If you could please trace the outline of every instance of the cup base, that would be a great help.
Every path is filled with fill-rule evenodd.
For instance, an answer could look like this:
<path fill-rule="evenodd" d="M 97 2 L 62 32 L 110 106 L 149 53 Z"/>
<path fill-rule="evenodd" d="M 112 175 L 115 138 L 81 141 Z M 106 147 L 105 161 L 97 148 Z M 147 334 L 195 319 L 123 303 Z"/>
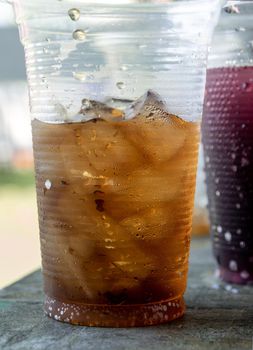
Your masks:
<path fill-rule="evenodd" d="M 226 282 L 231 283 L 245 285 L 253 285 L 253 275 L 246 271 L 236 272 L 230 270 L 222 266 L 219 266 L 218 269 L 218 275 L 220 279 Z"/>
<path fill-rule="evenodd" d="M 50 317 L 58 321 L 64 322 L 76 325 L 102 327 L 136 327 L 156 325 L 169 322 L 178 318 L 182 317 L 185 311 L 185 305 L 183 297 L 154 303 L 133 305 L 114 305 L 92 304 L 85 304 L 69 302 L 65 302 L 46 296 L 44 306 L 45 313 Z"/>

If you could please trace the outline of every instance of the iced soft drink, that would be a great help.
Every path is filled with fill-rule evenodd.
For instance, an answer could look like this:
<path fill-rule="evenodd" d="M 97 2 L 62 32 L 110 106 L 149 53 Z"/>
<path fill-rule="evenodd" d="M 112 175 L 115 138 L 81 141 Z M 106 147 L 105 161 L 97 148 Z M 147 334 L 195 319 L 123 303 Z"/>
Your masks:
<path fill-rule="evenodd" d="M 209 206 L 214 253 L 219 266 L 220 277 L 226 281 L 245 284 L 253 282 L 253 159 L 253 67 L 236 67 L 234 68 L 219 68 L 209 69 L 208 73 L 203 125 L 203 139 L 205 155 L 205 161 Z"/>
<path fill-rule="evenodd" d="M 76 324 L 114 326 L 125 326 L 148 325 L 164 322 L 180 317 L 184 311 L 183 295 L 186 283 L 193 203 L 199 136 L 199 123 L 187 122 L 169 112 L 157 94 L 149 91 L 145 96 L 123 111 L 98 102 L 85 100 L 75 122 L 51 123 L 34 120 L 32 124 L 36 173 L 43 269 L 46 298 L 46 312 L 55 319 Z"/>

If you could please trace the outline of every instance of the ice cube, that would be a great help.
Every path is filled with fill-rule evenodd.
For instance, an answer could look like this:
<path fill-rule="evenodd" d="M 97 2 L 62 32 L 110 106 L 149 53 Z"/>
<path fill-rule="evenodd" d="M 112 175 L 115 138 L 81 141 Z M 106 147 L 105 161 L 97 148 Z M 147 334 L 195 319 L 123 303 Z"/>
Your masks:
<path fill-rule="evenodd" d="M 79 115 L 83 115 L 85 120 L 85 121 L 93 119 L 101 119 L 109 121 L 109 120 L 113 121 L 122 119 L 123 115 L 124 117 L 124 112 L 119 109 L 111 107 L 104 103 L 97 101 L 93 100 L 83 99 L 81 108 L 79 112 Z"/>
<path fill-rule="evenodd" d="M 125 123 L 121 123 L 121 129 L 127 139 L 136 146 L 136 147 L 146 160 L 154 163 L 167 161 L 171 158 L 185 145 L 188 138 L 196 132 L 197 123 L 193 123 L 187 122 L 180 118 L 168 112 L 167 107 L 161 99 L 159 95 L 149 90 L 146 94 L 139 99 L 126 110 L 125 117 Z"/>
<path fill-rule="evenodd" d="M 148 90 L 145 94 L 135 101 L 127 108 L 125 115 L 125 119 L 129 120 L 140 116 L 144 117 L 148 119 L 153 119 L 158 117 L 162 118 L 166 117 L 167 111 L 165 103 L 163 102 L 161 97 L 156 93 L 151 90 Z"/>
<path fill-rule="evenodd" d="M 119 109 L 123 111 L 124 111 L 132 105 L 134 101 L 130 99 L 119 98 L 109 97 L 105 100 L 105 103 L 109 106 L 113 108 Z"/>

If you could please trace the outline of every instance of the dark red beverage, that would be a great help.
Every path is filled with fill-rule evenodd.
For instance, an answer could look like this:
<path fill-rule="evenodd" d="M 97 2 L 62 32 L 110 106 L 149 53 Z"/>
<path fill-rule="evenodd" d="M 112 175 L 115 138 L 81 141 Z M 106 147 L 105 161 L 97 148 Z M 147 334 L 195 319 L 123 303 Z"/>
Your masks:
<path fill-rule="evenodd" d="M 215 68 L 208 71 L 203 123 L 203 138 L 205 157 L 205 164 L 212 238 L 214 253 L 219 266 L 220 277 L 226 281 L 243 284 L 253 284 L 253 278 L 253 67 L 239 67 L 235 68 Z"/>

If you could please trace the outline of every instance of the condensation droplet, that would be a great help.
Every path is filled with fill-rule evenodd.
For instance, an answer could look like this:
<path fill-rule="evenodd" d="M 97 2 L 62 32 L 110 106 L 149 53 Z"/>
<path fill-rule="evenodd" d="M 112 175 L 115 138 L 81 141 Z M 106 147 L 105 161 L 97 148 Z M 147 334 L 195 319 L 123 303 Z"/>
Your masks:
<path fill-rule="evenodd" d="M 74 31 L 72 35 L 74 40 L 83 41 L 86 39 L 86 33 L 85 31 L 81 29 L 76 29 L 78 30 Z"/>
<path fill-rule="evenodd" d="M 224 9 L 225 12 L 229 14 L 239 14 L 240 12 L 239 8 L 235 5 L 228 5 L 230 6 L 225 6 Z"/>
<path fill-rule="evenodd" d="M 216 178 L 215 181 L 216 184 L 219 184 L 219 178 Z"/>
<path fill-rule="evenodd" d="M 124 82 L 117 82 L 116 84 L 117 88 L 121 90 L 124 89 L 125 85 Z"/>
<path fill-rule="evenodd" d="M 232 152 L 231 157 L 234 161 L 236 159 L 236 155 L 237 154 L 233 153 Z"/>
<path fill-rule="evenodd" d="M 240 235 L 241 233 L 242 235 L 242 231 L 239 227 L 236 231 L 236 233 Z"/>
<path fill-rule="evenodd" d="M 45 182 L 45 188 L 48 190 L 50 190 L 52 186 L 52 184 L 50 180 L 48 178 Z"/>
<path fill-rule="evenodd" d="M 221 225 L 217 226 L 217 231 L 218 233 L 222 233 L 223 230 L 221 226 L 219 226 Z"/>
<path fill-rule="evenodd" d="M 217 190 L 215 193 L 218 198 L 220 195 L 220 191 Z"/>
<path fill-rule="evenodd" d="M 226 232 L 225 232 L 224 236 L 226 241 L 229 242 L 231 242 L 232 238 L 232 234 L 228 231 Z"/>
<path fill-rule="evenodd" d="M 241 160 L 241 166 L 244 167 L 249 165 L 249 162 L 247 158 L 242 157 Z"/>
<path fill-rule="evenodd" d="M 121 71 L 127 71 L 128 69 L 129 68 L 125 65 L 122 65 L 120 68 Z"/>
<path fill-rule="evenodd" d="M 244 270 L 244 271 L 241 272 L 240 275 L 243 279 L 246 279 L 250 276 L 248 272 Z"/>
<path fill-rule="evenodd" d="M 234 165 L 231 167 L 233 172 L 237 172 L 237 167 L 238 166 Z"/>
<path fill-rule="evenodd" d="M 238 209 L 242 208 L 241 207 L 240 203 L 236 203 L 236 208 Z"/>
<path fill-rule="evenodd" d="M 84 72 L 73 72 L 73 76 L 76 80 L 81 81 L 85 81 L 86 79 L 86 73 Z"/>
<path fill-rule="evenodd" d="M 242 89 L 246 91 L 247 92 L 252 92 L 253 91 L 253 87 L 251 83 L 250 82 L 246 82 L 242 84 Z"/>
<path fill-rule="evenodd" d="M 236 30 L 234 31 L 240 32 L 244 32 L 247 30 L 243 27 L 238 27 L 234 29 Z"/>
<path fill-rule="evenodd" d="M 90 100 L 86 99 L 83 99 L 82 102 L 82 110 L 87 110 L 91 108 L 91 104 Z"/>
<path fill-rule="evenodd" d="M 240 243 L 240 247 L 243 248 L 245 248 L 246 245 L 244 241 L 241 241 Z"/>
<path fill-rule="evenodd" d="M 229 269 L 232 271 L 237 271 L 238 270 L 238 266 L 236 261 L 235 260 L 231 260 L 229 263 Z"/>
<path fill-rule="evenodd" d="M 80 10 L 76 8 L 73 8 L 69 10 L 68 13 L 68 14 L 71 19 L 71 20 L 76 21 L 78 21 L 80 18 Z"/>

